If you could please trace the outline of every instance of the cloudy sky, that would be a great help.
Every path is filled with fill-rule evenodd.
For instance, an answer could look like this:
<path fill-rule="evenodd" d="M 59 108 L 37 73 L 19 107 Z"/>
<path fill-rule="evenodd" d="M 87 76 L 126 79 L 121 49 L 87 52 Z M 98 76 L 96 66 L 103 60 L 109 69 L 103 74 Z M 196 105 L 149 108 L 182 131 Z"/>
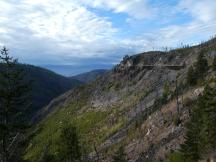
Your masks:
<path fill-rule="evenodd" d="M 216 34 L 216 0 L 0 0 L 0 46 L 5 46 L 9 48 L 12 54 L 22 62 L 37 65 L 69 65 L 80 68 L 85 67 L 90 69 L 97 68 L 106 68 L 118 63 L 121 58 L 126 54 L 132 54 L 150 50 L 156 50 L 166 46 L 171 47 L 176 47 L 182 44 L 194 44 L 207 39 Z"/>

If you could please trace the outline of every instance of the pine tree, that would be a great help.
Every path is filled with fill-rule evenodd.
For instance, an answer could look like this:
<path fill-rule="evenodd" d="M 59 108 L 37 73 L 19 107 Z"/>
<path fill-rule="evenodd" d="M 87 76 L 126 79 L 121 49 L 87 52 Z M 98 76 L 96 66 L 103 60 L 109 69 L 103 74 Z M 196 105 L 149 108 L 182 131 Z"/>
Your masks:
<path fill-rule="evenodd" d="M 118 150 L 113 157 L 113 162 L 127 162 L 126 155 L 124 149 L 124 148 L 122 145 Z"/>
<path fill-rule="evenodd" d="M 186 127 L 187 133 L 186 131 L 185 142 L 182 146 L 181 149 L 186 162 L 195 162 L 203 157 L 204 157 L 212 152 L 216 152 L 216 124 L 215 126 L 216 120 L 216 87 L 214 86 L 211 87 L 206 85 L 203 95 L 199 97 L 198 101 L 196 105 L 193 110 L 191 118 L 189 122 Z"/>
<path fill-rule="evenodd" d="M 8 162 L 10 160 L 10 156 L 11 156 L 9 147 L 11 144 L 11 140 L 10 139 L 17 134 L 22 126 L 21 122 L 24 109 L 28 107 L 29 105 L 28 98 L 29 100 L 29 87 L 25 80 L 25 74 L 22 69 L 20 69 L 18 61 L 9 56 L 9 54 L 8 50 L 4 47 L 1 51 L 0 58 L 1 69 L 0 70 L 0 112 L 1 126 L 0 126 L 2 145 L 2 152 L 3 160 L 4 162 Z"/>
<path fill-rule="evenodd" d="M 201 136 L 201 147 L 202 147 L 204 151 L 203 150 L 202 154 L 207 154 L 212 151 L 216 151 L 216 124 L 215 126 L 216 120 L 216 87 L 211 87 L 207 86 L 202 97 L 203 102 L 202 106 L 200 103 L 199 107 L 203 109 L 202 118 L 202 131 L 200 132 Z"/>
<path fill-rule="evenodd" d="M 191 67 L 189 67 L 187 74 L 187 83 L 192 86 L 195 85 L 196 85 L 197 81 L 197 78 L 196 73 L 192 65 Z"/>
<path fill-rule="evenodd" d="M 198 78 L 202 78 L 207 70 L 208 70 L 208 62 L 206 58 L 205 57 L 203 52 L 202 52 L 198 55 L 197 60 L 197 61 L 195 65 L 195 70 L 198 77 Z"/>
<path fill-rule="evenodd" d="M 216 70 L 216 55 L 213 60 L 212 66 L 213 70 Z"/>
<path fill-rule="evenodd" d="M 67 162 L 80 162 L 81 160 L 81 151 L 80 144 L 78 136 L 76 127 L 70 124 L 65 124 L 62 129 L 61 131 L 61 135 L 60 140 L 61 138 L 60 145 L 60 152 L 61 160 Z"/>
<path fill-rule="evenodd" d="M 201 115 L 202 113 L 198 106 L 193 109 L 193 112 L 189 122 L 187 123 L 186 128 L 185 142 L 181 147 L 181 151 L 183 155 L 186 162 L 197 162 L 200 158 L 200 149 L 199 141 L 200 143 L 200 138 L 199 134 L 201 130 Z"/>

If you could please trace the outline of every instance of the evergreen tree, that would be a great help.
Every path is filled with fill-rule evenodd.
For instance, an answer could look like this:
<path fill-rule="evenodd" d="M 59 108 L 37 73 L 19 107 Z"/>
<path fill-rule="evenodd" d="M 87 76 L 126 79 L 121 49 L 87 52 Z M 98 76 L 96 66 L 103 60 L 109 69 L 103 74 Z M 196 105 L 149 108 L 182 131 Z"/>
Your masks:
<path fill-rule="evenodd" d="M 216 87 L 214 86 L 211 87 L 206 85 L 203 95 L 199 97 L 198 101 L 194 109 L 193 110 L 191 118 L 189 122 L 186 127 L 187 132 L 186 133 L 185 139 L 186 139 L 184 144 L 182 145 L 181 150 L 184 156 L 186 162 L 195 162 L 203 157 L 204 157 L 210 153 L 216 151 L 216 124 L 215 126 L 216 120 Z"/>
<path fill-rule="evenodd" d="M 186 128 L 187 131 L 185 137 L 185 142 L 181 147 L 181 151 L 186 162 L 197 162 L 200 158 L 200 156 L 199 151 L 200 153 L 199 146 L 200 138 L 199 134 L 201 130 L 201 113 L 202 113 L 199 107 L 195 107 L 193 111 L 192 115 L 189 122 L 187 123 Z"/>
<path fill-rule="evenodd" d="M 1 51 L 0 58 L 0 63 L 2 68 L 0 70 L 0 117 L 1 121 L 0 126 L 2 145 L 2 151 L 1 153 L 3 157 L 3 162 L 8 162 L 10 159 L 11 155 L 9 146 L 12 144 L 10 139 L 14 136 L 16 136 L 22 126 L 21 122 L 22 118 L 22 111 L 29 106 L 28 98 L 29 96 L 29 87 L 24 78 L 25 75 L 22 69 L 19 68 L 17 59 L 13 59 L 13 58 L 9 56 L 9 54 L 8 50 L 4 47 Z M 13 150 L 14 148 L 16 146 L 13 146 Z"/>
<path fill-rule="evenodd" d="M 192 86 L 195 85 L 196 85 L 197 81 L 197 78 L 196 73 L 192 65 L 191 68 L 190 66 L 187 73 L 187 77 L 186 80 L 187 78 L 187 83 Z"/>
<path fill-rule="evenodd" d="M 124 148 L 122 145 L 118 150 L 113 157 L 113 162 L 127 162 L 126 155 L 124 149 Z"/>
<path fill-rule="evenodd" d="M 60 151 L 61 161 L 70 162 L 80 162 L 81 160 L 81 150 L 78 136 L 77 132 L 76 127 L 70 124 L 65 124 L 62 129 L 61 131 L 61 135 L 60 140 L 61 138 L 60 145 Z"/>
<path fill-rule="evenodd" d="M 208 69 L 208 62 L 206 58 L 205 57 L 203 52 L 202 52 L 198 55 L 197 60 L 194 66 L 195 67 L 191 66 L 188 70 L 187 75 L 187 83 L 192 86 L 197 84 L 198 79 L 202 79 L 205 73 Z"/>
<path fill-rule="evenodd" d="M 198 55 L 197 60 L 197 61 L 195 65 L 195 70 L 198 77 L 198 78 L 202 78 L 207 70 L 208 70 L 208 62 L 206 58 L 205 57 L 203 52 L 202 52 Z"/>
<path fill-rule="evenodd" d="M 201 138 L 201 146 L 203 151 L 202 154 L 204 154 L 204 155 L 212 151 L 216 151 L 216 124 L 215 126 L 216 120 L 216 87 L 211 87 L 207 86 L 202 97 L 202 101 L 204 101 L 199 105 L 200 109 L 203 109 L 202 118 L 202 131 L 200 132 Z"/>
<path fill-rule="evenodd" d="M 213 60 L 212 66 L 213 70 L 216 70 L 216 55 Z"/>

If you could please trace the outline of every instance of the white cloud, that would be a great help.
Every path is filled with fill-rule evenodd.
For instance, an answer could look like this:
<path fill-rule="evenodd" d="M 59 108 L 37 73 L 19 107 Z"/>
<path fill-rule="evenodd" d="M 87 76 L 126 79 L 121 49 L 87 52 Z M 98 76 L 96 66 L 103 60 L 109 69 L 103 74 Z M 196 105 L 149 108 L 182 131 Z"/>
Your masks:
<path fill-rule="evenodd" d="M 214 0 L 181 0 L 178 7 L 180 11 L 181 10 L 182 10 L 192 15 L 195 20 L 200 21 L 207 23 L 211 21 L 215 21 L 216 19 L 216 1 Z"/>
<path fill-rule="evenodd" d="M 211 37 L 216 35 L 216 0 L 180 0 L 176 6 L 173 6 L 173 10 L 168 11 L 166 12 L 171 14 L 166 16 L 172 16 L 172 19 L 175 20 L 175 15 L 184 13 L 192 19 L 189 22 L 175 25 L 175 24 L 168 25 L 164 27 L 161 27 L 157 29 L 147 33 L 142 33 L 139 38 L 135 39 L 137 43 L 145 42 L 147 44 L 143 47 L 148 47 L 144 50 L 155 49 L 161 49 L 161 47 L 177 47 L 182 44 L 188 44 L 193 45 L 199 43 L 202 41 L 207 40 Z"/>
<path fill-rule="evenodd" d="M 95 58 L 97 59 L 106 58 L 106 60 L 116 60 L 124 54 L 131 54 L 151 50 L 156 47 L 169 46 L 174 46 L 182 43 L 192 43 L 197 41 L 197 37 L 201 39 L 207 38 L 216 33 L 216 0 L 179 0 L 178 6 L 170 6 L 164 2 L 162 4 L 154 5 L 149 3 L 149 0 L 18 0 L 0 0 L 0 45 L 6 45 L 20 58 L 31 63 L 46 63 L 73 64 L 77 58 Z M 169 21 L 168 25 L 161 27 L 160 26 L 148 32 L 144 31 L 135 35 L 127 35 L 122 38 L 118 35 L 124 35 L 125 29 L 117 28 L 113 27 L 112 19 L 98 15 L 91 10 L 92 8 L 117 13 L 125 13 L 129 15 L 125 21 L 136 26 L 136 22 L 155 21 L 153 22 Z M 178 13 L 185 13 L 193 18 L 190 22 L 179 24 L 172 23 Z M 111 57 L 115 59 L 107 59 Z"/>
<path fill-rule="evenodd" d="M 0 1 L 0 34 L 1 32 L 0 43 L 15 49 L 18 51 L 23 51 L 23 54 L 20 52 L 18 57 L 36 58 L 31 54 L 42 53 L 47 54 L 47 57 L 59 57 L 63 54 L 67 56 L 76 57 L 90 57 L 94 55 L 96 50 L 106 50 L 102 47 L 107 46 L 108 49 L 112 43 L 112 40 L 117 30 L 116 28 L 112 27 L 112 23 L 104 17 L 100 17 L 79 4 L 72 1 L 64 0 L 22 0 L 14 2 L 15 1 L 2 0 L 4 1 Z M 104 42 L 103 45 L 100 43 Z M 24 47 L 25 53 L 23 50 Z"/>
<path fill-rule="evenodd" d="M 81 0 L 82 3 L 86 5 L 90 6 L 94 8 L 99 8 L 107 10 L 111 10 L 117 13 L 126 13 L 134 18 L 139 19 L 147 19 L 151 18 L 154 14 L 153 10 L 154 10 L 149 4 L 147 0 Z"/>
<path fill-rule="evenodd" d="M 216 1 L 214 0 L 180 0 L 179 4 L 174 8 L 177 12 L 186 14 L 192 18 L 193 19 L 189 22 L 185 24 L 185 23 L 181 25 L 172 25 L 164 28 L 160 30 L 163 39 L 167 40 L 166 44 L 173 44 L 177 42 L 179 43 L 182 42 L 187 42 L 192 44 L 203 39 L 206 40 L 215 35 L 216 33 Z"/>
<path fill-rule="evenodd" d="M 93 13 L 89 11 L 83 7 L 76 5 L 72 3 L 68 3 L 68 1 L 62 2 L 64 1 L 56 1 L 55 4 L 42 6 L 39 3 L 38 7 L 42 7 L 43 11 L 38 10 L 36 13 L 33 9 L 31 14 L 29 13 L 24 15 L 25 21 L 29 22 L 28 28 L 34 31 L 37 36 L 42 37 L 46 37 L 55 39 L 68 40 L 66 39 L 73 40 L 77 40 L 84 42 L 95 41 L 99 39 L 103 39 L 112 36 L 116 31 L 116 29 L 112 28 L 112 24 L 105 19 L 99 17 Z"/>

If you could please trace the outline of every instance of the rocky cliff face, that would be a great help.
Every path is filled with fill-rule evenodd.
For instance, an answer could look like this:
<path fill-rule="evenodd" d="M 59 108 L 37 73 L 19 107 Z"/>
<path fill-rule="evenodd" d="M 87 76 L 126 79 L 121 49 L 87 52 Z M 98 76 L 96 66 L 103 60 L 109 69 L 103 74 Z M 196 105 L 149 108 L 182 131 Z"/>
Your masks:
<path fill-rule="evenodd" d="M 197 54 L 204 51 L 206 57 L 210 63 L 212 59 L 216 54 L 216 40 L 212 40 L 204 44 L 195 47 L 178 49 L 168 52 L 148 52 L 124 58 L 121 62 L 103 76 L 99 78 L 94 82 L 82 87 L 76 88 L 57 98 L 50 103 L 41 113 L 42 116 L 49 114 L 38 126 L 40 129 L 38 133 L 32 140 L 27 150 L 25 158 L 34 161 L 40 156 L 44 148 L 44 144 L 50 147 L 54 147 L 55 143 L 58 139 L 58 128 L 59 130 L 63 121 L 72 122 L 78 127 L 85 149 L 88 154 L 88 159 L 93 161 L 99 159 L 99 161 L 111 161 L 111 157 L 114 151 L 121 145 L 125 146 L 128 160 L 132 162 L 142 162 L 146 161 L 150 162 L 161 161 L 167 161 L 167 157 L 170 152 L 179 148 L 180 144 L 184 141 L 184 125 L 189 117 L 190 105 L 198 96 L 198 91 L 202 93 L 202 87 L 187 88 L 185 81 L 187 69 L 196 61 Z M 215 76 L 215 73 L 210 70 L 207 77 Z M 169 91 L 164 99 L 165 88 L 165 84 Z M 176 116 L 178 112 L 181 122 L 176 121 Z M 178 108 L 177 106 L 176 89 L 178 92 Z M 51 149 L 50 154 L 54 154 L 55 150 Z M 100 152 L 97 156 L 95 152 Z M 43 142 L 45 138 L 47 142 Z"/>

